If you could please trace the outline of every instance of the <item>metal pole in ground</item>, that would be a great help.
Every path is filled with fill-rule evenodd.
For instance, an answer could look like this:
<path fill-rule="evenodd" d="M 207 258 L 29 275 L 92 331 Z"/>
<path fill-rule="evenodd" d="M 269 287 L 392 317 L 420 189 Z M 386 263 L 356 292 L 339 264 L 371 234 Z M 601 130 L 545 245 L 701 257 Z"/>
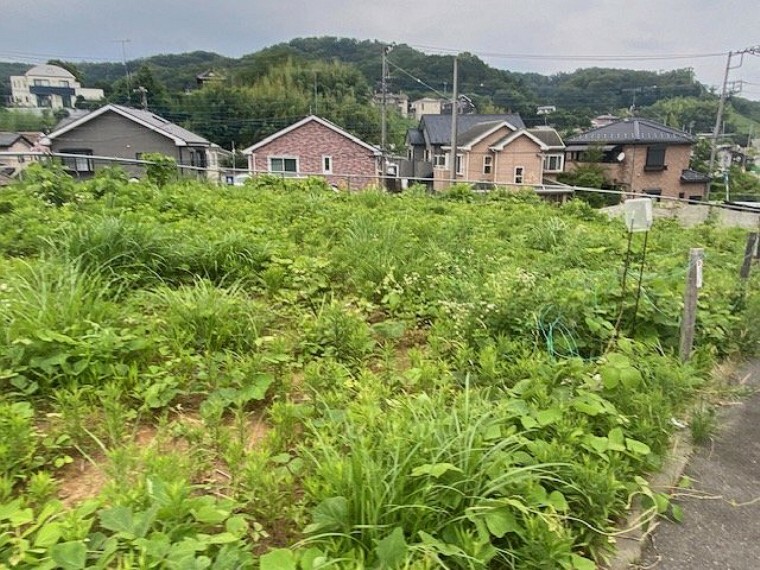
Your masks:
<path fill-rule="evenodd" d="M 679 351 L 680 359 L 685 362 L 689 360 L 692 350 L 694 340 L 697 309 L 698 293 L 698 289 L 702 287 L 702 270 L 704 255 L 704 250 L 701 248 L 691 248 L 689 255 L 689 266 L 687 274 L 685 294 L 684 297 L 684 311 L 681 326 L 680 346 Z"/>

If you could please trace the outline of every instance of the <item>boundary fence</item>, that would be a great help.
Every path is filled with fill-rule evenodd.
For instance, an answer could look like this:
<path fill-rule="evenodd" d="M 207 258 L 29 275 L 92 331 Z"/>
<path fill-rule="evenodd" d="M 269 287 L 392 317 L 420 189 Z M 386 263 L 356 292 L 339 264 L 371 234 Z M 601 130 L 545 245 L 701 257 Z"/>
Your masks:
<path fill-rule="evenodd" d="M 391 191 L 401 192 L 415 184 L 430 185 L 433 179 L 428 178 L 402 177 L 378 174 L 373 177 L 366 174 L 333 173 L 327 174 L 320 172 L 276 173 L 239 168 L 215 166 L 200 166 L 176 164 L 178 176 L 194 177 L 217 183 L 223 186 L 243 185 L 245 180 L 262 176 L 278 176 L 284 179 L 293 179 L 315 177 L 337 182 L 331 183 L 335 188 L 354 191 L 363 189 L 371 185 L 360 185 L 359 181 L 375 180 Z M 77 163 L 74 161 L 87 161 L 87 170 L 73 170 L 72 175 L 76 178 L 84 179 L 92 177 L 98 164 L 121 165 L 130 174 L 136 177 L 144 176 L 146 166 L 156 164 L 148 160 L 80 154 L 44 152 L 0 152 L 0 166 L 3 158 L 23 158 L 25 162 L 43 161 L 57 159 L 65 163 Z M 504 184 L 483 186 L 483 182 L 478 180 L 457 180 L 457 184 L 471 185 L 474 192 L 483 194 L 498 190 L 531 190 L 542 196 L 560 201 L 579 192 L 585 192 L 618 196 L 622 198 L 635 197 L 653 197 L 645 193 L 628 191 L 593 188 L 560 184 Z M 657 201 L 675 205 L 686 204 L 757 214 L 760 227 L 760 201 L 756 207 L 742 203 L 695 202 L 689 199 L 664 196 L 657 196 Z"/>

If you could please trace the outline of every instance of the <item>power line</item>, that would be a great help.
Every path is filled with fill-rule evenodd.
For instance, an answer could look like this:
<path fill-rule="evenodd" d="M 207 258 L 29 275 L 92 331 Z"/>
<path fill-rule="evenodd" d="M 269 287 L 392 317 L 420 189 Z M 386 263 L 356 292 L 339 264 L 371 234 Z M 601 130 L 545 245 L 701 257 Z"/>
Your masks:
<path fill-rule="evenodd" d="M 484 57 L 495 58 L 531 60 L 591 61 L 652 61 L 690 59 L 712 58 L 723 57 L 729 52 L 712 52 L 687 54 L 683 53 L 648 55 L 624 55 L 620 54 L 600 55 L 556 53 L 552 54 L 517 53 L 488 52 L 484 51 L 473 51 L 464 49 L 416 44 L 407 44 L 411 47 L 427 50 L 453 54 L 460 53 L 468 53 Z"/>

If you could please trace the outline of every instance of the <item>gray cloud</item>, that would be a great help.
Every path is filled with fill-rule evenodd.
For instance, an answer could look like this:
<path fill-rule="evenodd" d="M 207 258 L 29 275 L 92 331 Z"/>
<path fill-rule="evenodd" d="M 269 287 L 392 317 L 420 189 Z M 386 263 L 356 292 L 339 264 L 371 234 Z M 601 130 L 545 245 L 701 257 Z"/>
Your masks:
<path fill-rule="evenodd" d="M 386 1 L 350 0 L 230 0 L 214 2 L 207 0 L 67 0 L 37 0 L 4 5 L 0 31 L 0 59 L 36 61 L 49 57 L 120 61 L 122 38 L 132 40 L 126 46 L 128 58 L 201 49 L 237 56 L 297 37 L 327 35 L 409 43 L 416 46 L 434 46 L 483 54 L 608 55 L 647 56 L 725 52 L 759 44 L 755 0 L 708 1 L 704 0 L 586 0 L 577 3 L 564 0 L 482 0 L 470 3 L 447 0 Z M 592 66 L 662 69 L 693 67 L 700 82 L 719 85 L 726 57 L 640 61 L 603 61 L 483 57 L 491 64 L 512 70 L 551 73 Z M 760 57 L 750 57 L 730 77 L 760 84 Z M 760 86 L 746 85 L 746 96 L 760 100 Z"/>

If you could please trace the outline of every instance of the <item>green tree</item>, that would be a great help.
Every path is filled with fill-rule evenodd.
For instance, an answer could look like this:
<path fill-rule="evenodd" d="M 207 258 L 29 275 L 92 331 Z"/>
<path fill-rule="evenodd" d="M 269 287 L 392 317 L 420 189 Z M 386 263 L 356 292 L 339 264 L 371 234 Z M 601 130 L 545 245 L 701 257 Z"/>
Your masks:
<path fill-rule="evenodd" d="M 84 83 L 84 75 L 77 65 L 73 63 L 64 61 L 59 59 L 52 59 L 47 61 L 47 65 L 54 65 L 65 69 L 71 73 L 79 83 Z"/>
<path fill-rule="evenodd" d="M 145 96 L 148 109 L 162 116 L 170 116 L 174 113 L 176 108 L 168 91 L 164 84 L 154 77 L 152 69 L 147 65 L 143 65 L 127 80 L 126 76 L 117 80 L 112 86 L 111 102 L 140 108 L 142 104 L 139 88 L 143 87 L 146 91 Z"/>

